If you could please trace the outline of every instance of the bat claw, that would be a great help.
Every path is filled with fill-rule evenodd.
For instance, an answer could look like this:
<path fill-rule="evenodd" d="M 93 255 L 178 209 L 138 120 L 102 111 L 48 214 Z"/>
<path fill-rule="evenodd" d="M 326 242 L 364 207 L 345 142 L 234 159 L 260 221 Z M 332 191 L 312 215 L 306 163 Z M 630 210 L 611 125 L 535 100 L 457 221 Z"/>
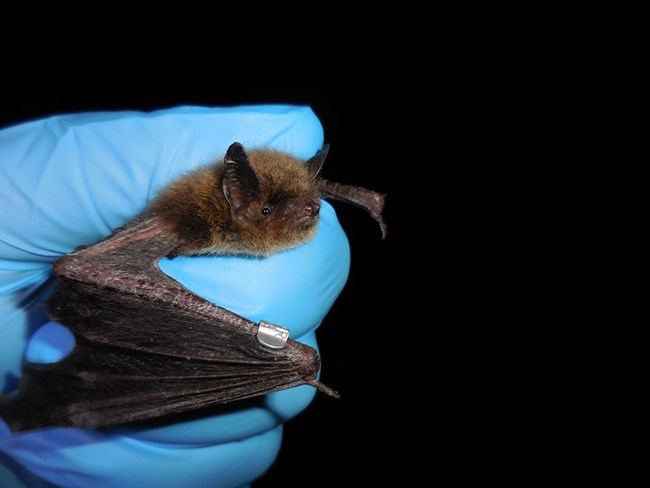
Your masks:
<path fill-rule="evenodd" d="M 371 214 L 372 218 L 378 223 L 381 231 L 382 237 L 383 240 L 387 237 L 387 233 L 388 231 L 387 226 L 382 217 L 380 214 L 372 213 Z"/>
<path fill-rule="evenodd" d="M 313 386 L 323 393 L 324 393 L 329 396 L 338 399 L 342 398 L 341 397 L 341 395 L 336 391 L 320 382 L 321 381 L 315 381 L 311 383 L 309 383 Z"/>

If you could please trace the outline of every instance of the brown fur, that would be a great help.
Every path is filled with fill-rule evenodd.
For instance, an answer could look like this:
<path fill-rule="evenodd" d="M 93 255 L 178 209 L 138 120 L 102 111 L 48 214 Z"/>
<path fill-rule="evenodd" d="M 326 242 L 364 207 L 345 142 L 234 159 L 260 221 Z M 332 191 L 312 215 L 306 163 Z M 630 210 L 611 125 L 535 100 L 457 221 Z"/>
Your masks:
<path fill-rule="evenodd" d="M 264 256 L 305 243 L 314 235 L 318 218 L 320 191 L 303 161 L 283 152 L 266 149 L 248 151 L 248 157 L 260 180 L 262 189 L 261 194 L 253 196 L 247 204 L 234 212 L 221 189 L 225 171 L 223 162 L 198 169 L 173 182 L 155 199 L 150 208 L 154 212 L 174 225 L 184 242 L 173 254 L 245 254 L 257 256 Z M 262 216 L 262 209 L 265 205 L 271 209 L 271 214 L 267 217 Z"/>

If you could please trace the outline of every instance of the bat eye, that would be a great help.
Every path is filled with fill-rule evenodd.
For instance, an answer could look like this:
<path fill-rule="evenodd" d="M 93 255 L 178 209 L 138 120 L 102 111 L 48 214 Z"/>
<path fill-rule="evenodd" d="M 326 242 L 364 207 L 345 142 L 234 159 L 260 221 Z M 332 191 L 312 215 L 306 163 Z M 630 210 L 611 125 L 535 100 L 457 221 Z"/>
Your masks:
<path fill-rule="evenodd" d="M 266 216 L 265 217 L 271 214 L 271 210 L 270 207 L 266 206 L 262 208 L 261 212 L 262 216 Z"/>

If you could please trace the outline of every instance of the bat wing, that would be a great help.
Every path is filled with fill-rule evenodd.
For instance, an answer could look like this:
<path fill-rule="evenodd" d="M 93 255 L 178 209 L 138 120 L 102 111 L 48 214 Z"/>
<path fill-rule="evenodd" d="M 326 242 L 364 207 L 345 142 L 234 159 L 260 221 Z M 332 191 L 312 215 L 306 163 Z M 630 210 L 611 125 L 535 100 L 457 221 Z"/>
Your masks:
<path fill-rule="evenodd" d="M 256 396 L 308 383 L 333 397 L 339 395 L 318 381 L 319 357 L 313 348 L 289 339 L 278 345 L 260 338 L 261 326 L 203 299 L 160 271 L 156 262 L 180 245 L 180 238 L 158 217 L 146 215 L 120 228 L 104 241 L 62 257 L 54 264 L 54 274 L 61 278 L 45 306 L 52 319 L 68 327 L 75 335 L 76 343 L 72 352 L 60 362 L 49 364 L 26 363 L 18 393 L 0 397 L 0 414 L 14 432 L 56 426 L 92 428 L 142 420 Z M 271 341 L 275 331 L 271 328 Z"/>

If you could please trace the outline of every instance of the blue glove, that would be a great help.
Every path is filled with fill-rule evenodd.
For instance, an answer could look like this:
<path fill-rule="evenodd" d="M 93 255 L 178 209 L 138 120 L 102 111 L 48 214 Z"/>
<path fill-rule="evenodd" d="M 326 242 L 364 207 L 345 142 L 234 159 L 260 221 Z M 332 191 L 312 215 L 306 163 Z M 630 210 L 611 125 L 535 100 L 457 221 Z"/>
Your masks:
<path fill-rule="evenodd" d="M 266 105 L 223 108 L 181 107 L 148 113 L 128 112 L 65 115 L 29 122 L 0 130 L 0 385 L 4 393 L 16 388 L 22 360 L 46 362 L 59 360 L 71 348 L 70 333 L 59 325 L 48 321 L 40 303 L 45 295 L 52 262 L 78 245 L 94 243 L 143 211 L 161 187 L 187 170 L 215 161 L 236 140 L 246 147 L 269 146 L 306 158 L 311 156 L 323 145 L 323 129 L 309 107 Z M 0 421 L 0 486 L 126 487 L 243 487 L 262 475 L 272 465 L 281 445 L 282 423 L 304 410 L 315 395 L 314 387 L 302 386 L 264 396 L 264 406 L 244 408 L 217 415 L 151 428 L 72 429 L 56 428 L 12 435 L 4 422 Z M 160 261 L 161 268 L 196 293 L 252 320 L 264 319 L 289 328 L 293 338 L 316 348 L 315 330 L 346 283 L 349 267 L 349 246 L 332 207 L 323 201 L 316 237 L 304 246 L 263 259 L 204 257 L 182 257 Z"/>

